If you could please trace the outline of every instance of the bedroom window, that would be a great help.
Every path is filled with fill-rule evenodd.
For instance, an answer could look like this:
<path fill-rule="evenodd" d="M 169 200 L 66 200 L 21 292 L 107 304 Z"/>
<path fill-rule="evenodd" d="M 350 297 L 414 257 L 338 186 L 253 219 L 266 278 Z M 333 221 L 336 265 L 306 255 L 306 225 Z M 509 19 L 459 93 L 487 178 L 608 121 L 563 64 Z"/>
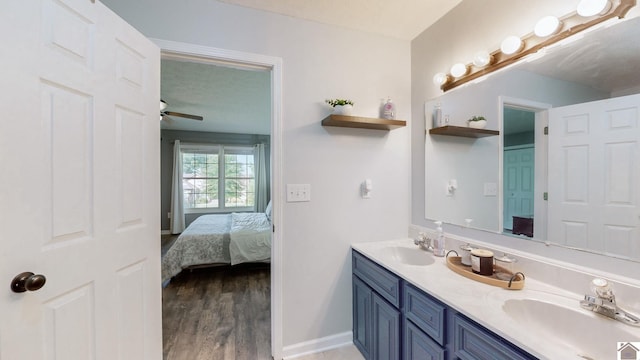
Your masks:
<path fill-rule="evenodd" d="M 216 211 L 252 211 L 255 206 L 255 186 L 254 155 L 252 147 L 206 146 L 184 146 L 182 149 L 184 206 L 187 212 Z"/>

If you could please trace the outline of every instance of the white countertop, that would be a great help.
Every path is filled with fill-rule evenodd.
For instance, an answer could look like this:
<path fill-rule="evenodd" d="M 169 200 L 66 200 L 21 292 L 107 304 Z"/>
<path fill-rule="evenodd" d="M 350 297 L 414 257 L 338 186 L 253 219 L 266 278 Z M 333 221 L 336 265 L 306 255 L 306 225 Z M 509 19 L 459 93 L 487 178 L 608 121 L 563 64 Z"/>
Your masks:
<path fill-rule="evenodd" d="M 407 265 L 391 255 L 390 247 L 417 249 L 411 238 L 403 238 L 394 240 L 352 244 L 353 248 L 415 286 L 426 292 L 531 354 L 541 359 L 583 359 L 591 357 L 596 359 L 600 357 L 580 349 L 595 341 L 602 341 L 601 345 L 611 349 L 610 357 L 607 349 L 607 358 L 616 359 L 617 342 L 629 342 L 640 341 L 640 328 L 633 327 L 580 308 L 579 302 L 585 294 L 577 294 L 541 282 L 527 276 L 523 290 L 509 290 L 496 287 L 472 280 L 454 272 L 447 267 L 445 258 L 434 257 L 432 253 L 424 251 L 424 257 L 433 257 L 434 263 L 427 265 Z M 561 337 L 548 329 L 557 329 L 561 332 L 571 317 L 554 319 L 559 323 L 547 326 L 535 325 L 535 314 L 528 316 L 534 321 L 528 322 L 526 316 L 516 319 L 503 310 L 503 304 L 510 299 L 532 299 L 562 306 L 584 312 L 589 323 L 598 324 L 597 328 L 581 328 L 568 336 L 566 330 Z M 619 339 L 611 338 L 610 333 L 619 334 L 618 330 L 631 335 L 632 339 Z M 617 330 L 612 332 L 606 329 Z"/>

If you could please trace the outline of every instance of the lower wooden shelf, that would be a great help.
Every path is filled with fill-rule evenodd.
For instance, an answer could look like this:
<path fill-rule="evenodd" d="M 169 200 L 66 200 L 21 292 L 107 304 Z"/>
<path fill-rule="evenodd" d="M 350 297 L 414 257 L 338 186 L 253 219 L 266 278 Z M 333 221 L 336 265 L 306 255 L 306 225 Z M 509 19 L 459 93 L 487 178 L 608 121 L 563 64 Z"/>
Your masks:
<path fill-rule="evenodd" d="M 430 129 L 428 134 L 435 135 L 439 135 L 454 136 L 472 138 L 478 138 L 490 136 L 495 136 L 500 134 L 500 132 L 495 130 L 479 129 L 467 127 L 453 126 L 444 126 Z"/>
<path fill-rule="evenodd" d="M 406 121 L 398 120 L 392 120 L 373 118 L 331 114 L 321 121 L 323 126 L 345 127 L 384 130 L 391 130 L 406 126 Z"/>

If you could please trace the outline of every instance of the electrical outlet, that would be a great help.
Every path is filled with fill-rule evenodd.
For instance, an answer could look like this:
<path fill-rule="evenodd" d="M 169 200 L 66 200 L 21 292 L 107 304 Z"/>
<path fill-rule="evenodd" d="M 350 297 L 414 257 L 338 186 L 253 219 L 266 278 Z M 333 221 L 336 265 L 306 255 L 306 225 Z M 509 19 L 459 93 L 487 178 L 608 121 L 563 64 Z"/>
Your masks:
<path fill-rule="evenodd" d="M 287 197 L 287 202 L 306 202 L 310 201 L 310 184 L 287 184 L 286 188 L 287 194 L 286 199 Z"/>

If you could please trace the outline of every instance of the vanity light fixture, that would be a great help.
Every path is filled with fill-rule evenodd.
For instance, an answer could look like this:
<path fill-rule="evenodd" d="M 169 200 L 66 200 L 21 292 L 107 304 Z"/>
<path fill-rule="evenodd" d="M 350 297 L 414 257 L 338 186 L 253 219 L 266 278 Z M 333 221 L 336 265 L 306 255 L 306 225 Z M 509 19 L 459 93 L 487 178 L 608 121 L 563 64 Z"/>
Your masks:
<path fill-rule="evenodd" d="M 452 76 L 456 78 L 466 75 L 469 69 L 468 66 L 462 63 L 457 63 L 452 66 L 452 67 L 450 71 Z"/>
<path fill-rule="evenodd" d="M 524 46 L 524 41 L 520 38 L 516 36 L 509 36 L 503 40 L 500 48 L 502 53 L 506 55 L 511 55 L 516 53 L 520 51 Z"/>
<path fill-rule="evenodd" d="M 434 83 L 444 91 L 447 91 L 512 64 L 529 55 L 536 53 L 548 46 L 558 42 L 608 20 L 616 17 L 623 18 L 632 7 L 636 6 L 636 0 L 618 0 L 614 2 L 609 0 L 580 0 L 576 12 L 572 12 L 560 18 L 550 17 L 543 18 L 538 21 L 533 32 L 521 37 L 513 36 L 504 40 L 500 48 L 488 54 L 488 63 L 483 65 L 487 60 L 486 54 L 479 58 L 474 57 L 473 62 L 469 64 L 457 64 L 452 67 L 450 75 L 439 73 L 433 77 Z"/>
<path fill-rule="evenodd" d="M 611 7 L 611 2 L 607 0 L 581 0 L 577 7 L 577 12 L 579 16 L 585 17 L 589 17 L 597 15 L 604 15 Z"/>
<path fill-rule="evenodd" d="M 560 30 L 562 26 L 562 22 L 558 18 L 554 16 L 545 16 L 538 21 L 535 26 L 534 31 L 535 35 L 542 38 L 552 35 L 556 34 Z"/>

